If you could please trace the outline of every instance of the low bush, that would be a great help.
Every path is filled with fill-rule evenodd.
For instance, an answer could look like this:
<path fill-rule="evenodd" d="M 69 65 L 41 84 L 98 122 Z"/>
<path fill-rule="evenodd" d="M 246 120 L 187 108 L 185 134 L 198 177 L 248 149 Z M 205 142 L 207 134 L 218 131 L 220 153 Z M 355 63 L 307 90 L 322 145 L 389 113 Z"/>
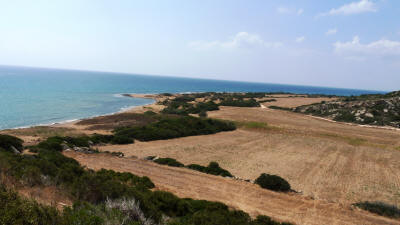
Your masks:
<path fill-rule="evenodd" d="M 179 162 L 175 159 L 171 158 L 159 158 L 153 161 L 159 164 L 171 166 L 176 167 L 182 167 L 185 165 Z"/>
<path fill-rule="evenodd" d="M 185 116 L 181 117 L 173 118 L 163 117 L 160 121 L 144 126 L 129 127 L 119 128 L 113 131 L 116 136 L 123 136 L 136 139 L 142 141 L 147 141 L 168 139 L 182 137 L 198 135 L 212 134 L 224 131 L 229 131 L 237 129 L 233 123 L 219 120 L 198 118 L 190 116 Z"/>
<path fill-rule="evenodd" d="M 3 150 L 12 152 L 12 147 L 13 147 L 20 151 L 23 149 L 23 145 L 22 147 L 23 142 L 22 140 L 18 138 L 13 136 L 0 134 L 0 149 L 4 149 Z"/>
<path fill-rule="evenodd" d="M 283 110 L 288 111 L 292 111 L 292 109 L 287 107 L 273 106 L 269 106 L 268 108 L 272 109 Z"/>
<path fill-rule="evenodd" d="M 114 138 L 114 135 L 106 135 L 98 134 L 94 134 L 90 137 L 90 141 L 94 144 L 106 144 L 112 142 Z"/>
<path fill-rule="evenodd" d="M 263 100 L 257 101 L 260 103 L 274 102 L 278 101 L 275 99 L 265 99 L 267 100 Z"/>
<path fill-rule="evenodd" d="M 336 121 L 347 122 L 355 122 L 356 120 L 356 119 L 355 115 L 348 111 L 342 110 L 344 111 L 340 111 L 337 116 L 334 117 L 335 122 Z"/>
<path fill-rule="evenodd" d="M 62 223 L 62 219 L 59 215 L 58 211 L 54 208 L 40 205 L 34 201 L 24 199 L 19 197 L 15 192 L 8 190 L 2 185 L 0 183 L 0 223 L 5 225 L 10 224 L 21 224 L 34 225 L 38 224 L 43 225 L 53 225 Z"/>
<path fill-rule="evenodd" d="M 241 99 L 235 99 L 229 98 L 220 102 L 219 105 L 224 106 L 244 107 L 258 107 L 260 106 L 259 102 L 258 102 L 254 99 L 245 100 Z"/>
<path fill-rule="evenodd" d="M 208 115 L 206 111 L 201 111 L 198 115 L 200 116 L 198 117 L 205 118 L 208 116 Z"/>
<path fill-rule="evenodd" d="M 175 114 L 180 115 L 197 114 L 203 111 L 207 112 L 208 111 L 212 111 L 219 110 L 219 106 L 215 103 L 212 101 L 204 102 L 200 102 L 196 104 L 180 101 L 177 101 L 173 100 L 164 104 L 168 106 L 161 111 L 164 114 Z"/>
<path fill-rule="evenodd" d="M 400 209 L 397 207 L 393 205 L 388 204 L 381 202 L 370 202 L 367 201 L 363 202 L 355 203 L 354 206 L 355 206 L 368 211 L 379 215 L 388 217 L 393 218 L 400 218 Z"/>
<path fill-rule="evenodd" d="M 134 140 L 132 138 L 122 135 L 116 135 L 111 139 L 111 143 L 114 144 L 121 145 L 126 144 L 130 144 L 134 143 Z"/>
<path fill-rule="evenodd" d="M 74 147 L 90 147 L 91 145 L 112 143 L 110 144 L 130 144 L 135 142 L 132 138 L 122 135 L 107 135 L 95 134 L 91 136 L 67 137 L 54 136 L 48 138 L 44 141 L 40 142 L 36 147 L 31 148 L 36 152 L 40 149 L 54 150 L 59 151 L 63 151 L 63 145 L 66 145 L 71 148 Z"/>
<path fill-rule="evenodd" d="M 275 191 L 286 192 L 291 190 L 290 184 L 284 179 L 276 175 L 271 175 L 263 173 L 255 180 L 255 183 L 259 185 L 263 188 Z"/>
<path fill-rule="evenodd" d="M 226 170 L 221 168 L 217 162 L 210 162 L 208 166 L 206 167 L 196 164 L 191 164 L 187 166 L 187 168 L 209 174 L 221 176 L 226 177 L 233 177 L 231 173 L 230 172 Z"/>

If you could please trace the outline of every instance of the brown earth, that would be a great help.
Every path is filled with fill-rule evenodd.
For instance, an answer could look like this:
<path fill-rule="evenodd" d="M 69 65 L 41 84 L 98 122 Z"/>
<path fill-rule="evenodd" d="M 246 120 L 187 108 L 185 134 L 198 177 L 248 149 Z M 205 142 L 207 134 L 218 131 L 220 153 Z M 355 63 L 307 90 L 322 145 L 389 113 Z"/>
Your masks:
<path fill-rule="evenodd" d="M 330 203 L 325 201 L 312 199 L 294 194 L 277 193 L 263 189 L 254 184 L 246 182 L 201 173 L 187 169 L 164 166 L 155 164 L 155 163 L 133 158 L 120 158 L 114 157 L 104 154 L 95 154 L 89 155 L 72 152 L 65 152 L 64 154 L 75 159 L 89 168 L 97 170 L 103 168 L 112 169 L 118 171 L 130 172 L 142 176 L 148 176 L 155 184 L 158 189 L 172 192 L 180 197 L 187 197 L 222 202 L 234 208 L 243 210 L 254 216 L 260 214 L 268 215 L 275 219 L 282 221 L 288 221 L 306 225 L 335 224 L 341 225 L 346 224 L 372 224 L 400 224 L 400 221 L 393 220 L 368 213 L 360 210 L 336 203 Z"/>
<path fill-rule="evenodd" d="M 267 106 L 274 106 L 287 107 L 291 108 L 292 107 L 296 107 L 304 105 L 307 105 L 315 103 L 319 103 L 323 101 L 332 101 L 338 99 L 336 98 L 330 98 L 324 97 L 314 98 L 310 98 L 302 96 L 290 97 L 284 97 L 282 96 L 276 97 L 277 96 L 270 98 L 262 98 L 262 100 L 274 99 L 278 100 L 274 102 L 269 102 L 261 103 L 262 105 Z"/>
<path fill-rule="evenodd" d="M 185 164 L 195 163 L 205 165 L 212 161 L 217 161 L 224 168 L 239 177 L 247 179 L 254 179 L 261 173 L 267 173 L 276 174 L 287 179 L 295 190 L 302 191 L 304 195 L 318 199 L 341 203 L 349 205 L 358 201 L 383 201 L 400 206 L 400 152 L 397 148 L 400 144 L 400 132 L 389 130 L 361 127 L 321 120 L 300 114 L 270 109 L 224 107 L 217 111 L 209 112 L 210 117 L 242 121 L 246 124 L 250 121 L 259 121 L 255 124 L 268 123 L 267 127 L 257 129 L 243 127 L 235 131 L 219 133 L 214 135 L 197 136 L 148 142 L 138 142 L 130 145 L 106 146 L 98 147 L 102 151 L 121 151 L 127 156 L 143 157 L 153 155 L 163 157 L 172 157 Z"/>

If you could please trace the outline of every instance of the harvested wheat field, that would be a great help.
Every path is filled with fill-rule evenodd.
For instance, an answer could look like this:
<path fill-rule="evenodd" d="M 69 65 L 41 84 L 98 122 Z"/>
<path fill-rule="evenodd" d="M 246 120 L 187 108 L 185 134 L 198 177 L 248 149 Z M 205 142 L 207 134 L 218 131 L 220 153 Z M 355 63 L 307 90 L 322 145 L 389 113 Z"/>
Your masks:
<path fill-rule="evenodd" d="M 331 203 L 321 200 L 313 200 L 309 198 L 294 194 L 290 194 L 278 193 L 262 189 L 256 185 L 246 182 L 201 173 L 187 169 L 164 166 L 138 159 L 113 157 L 103 154 L 94 154 L 90 155 L 71 152 L 65 152 L 64 154 L 77 160 L 83 165 L 96 170 L 103 168 L 112 169 L 116 171 L 121 171 L 130 172 L 137 175 L 150 177 L 155 184 L 157 189 L 169 191 L 181 197 L 187 197 L 222 202 L 234 208 L 243 210 L 254 216 L 260 214 L 268 215 L 278 220 L 295 222 L 297 224 L 335 224 L 339 225 L 348 224 L 400 224 L 400 221 L 393 220 L 375 215 L 347 206 L 336 203 Z"/>
<path fill-rule="evenodd" d="M 326 121 L 300 114 L 271 109 L 223 107 L 218 111 L 210 112 L 209 117 L 241 121 L 239 130 L 209 135 L 188 137 L 176 139 L 147 142 L 136 142 L 135 144 L 118 146 L 102 146 L 99 150 L 116 151 L 121 151 L 127 156 L 143 157 L 153 155 L 163 157 L 172 157 L 185 164 L 195 163 L 205 165 L 212 161 L 217 161 L 223 167 L 236 176 L 247 179 L 254 179 L 263 172 L 281 176 L 288 180 L 293 189 L 315 199 L 339 203 L 347 205 L 360 201 L 382 201 L 400 206 L 400 149 L 400 131 L 362 127 Z"/>

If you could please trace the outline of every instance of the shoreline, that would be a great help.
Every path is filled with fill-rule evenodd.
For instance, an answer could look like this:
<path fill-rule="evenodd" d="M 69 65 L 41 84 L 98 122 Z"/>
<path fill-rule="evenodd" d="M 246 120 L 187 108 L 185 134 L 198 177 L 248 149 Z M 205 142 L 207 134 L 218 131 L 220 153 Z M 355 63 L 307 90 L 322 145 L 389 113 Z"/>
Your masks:
<path fill-rule="evenodd" d="M 0 132 L 3 132 L 17 130 L 28 129 L 36 127 L 61 127 L 64 125 L 73 125 L 78 122 L 86 119 L 90 119 L 102 116 L 107 116 L 112 115 L 129 112 L 133 112 L 137 110 L 138 108 L 153 105 L 158 102 L 157 94 L 138 94 L 134 93 L 136 94 L 117 94 L 122 97 L 137 98 L 148 99 L 152 99 L 155 101 L 154 102 L 143 105 L 139 105 L 121 108 L 119 111 L 103 114 L 96 115 L 88 117 L 72 119 L 68 119 L 60 122 L 54 122 L 37 124 L 11 128 L 0 129 Z"/>

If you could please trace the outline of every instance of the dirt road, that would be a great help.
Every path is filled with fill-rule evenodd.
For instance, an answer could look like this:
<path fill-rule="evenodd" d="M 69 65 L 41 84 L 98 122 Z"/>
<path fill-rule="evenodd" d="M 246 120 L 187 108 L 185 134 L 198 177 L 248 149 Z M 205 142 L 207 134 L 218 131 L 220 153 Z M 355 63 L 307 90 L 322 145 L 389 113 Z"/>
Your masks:
<path fill-rule="evenodd" d="M 268 215 L 277 220 L 294 222 L 297 224 L 313 224 L 317 225 L 324 224 L 335 224 L 339 225 L 350 224 L 400 224 L 400 221 L 393 220 L 378 216 L 346 206 L 336 203 L 330 203 L 323 201 L 315 200 L 298 195 L 292 195 L 272 192 L 260 188 L 256 185 L 249 183 L 201 173 L 186 169 L 158 165 L 154 163 L 132 158 L 120 158 L 102 154 L 97 154 L 89 155 L 72 152 L 65 152 L 66 156 L 74 158 L 83 165 L 96 170 L 103 168 L 129 172 L 142 176 L 148 176 L 156 185 L 158 189 L 169 191 L 181 197 L 188 197 L 222 202 L 235 208 L 243 210 L 253 215 L 261 214 Z"/>

